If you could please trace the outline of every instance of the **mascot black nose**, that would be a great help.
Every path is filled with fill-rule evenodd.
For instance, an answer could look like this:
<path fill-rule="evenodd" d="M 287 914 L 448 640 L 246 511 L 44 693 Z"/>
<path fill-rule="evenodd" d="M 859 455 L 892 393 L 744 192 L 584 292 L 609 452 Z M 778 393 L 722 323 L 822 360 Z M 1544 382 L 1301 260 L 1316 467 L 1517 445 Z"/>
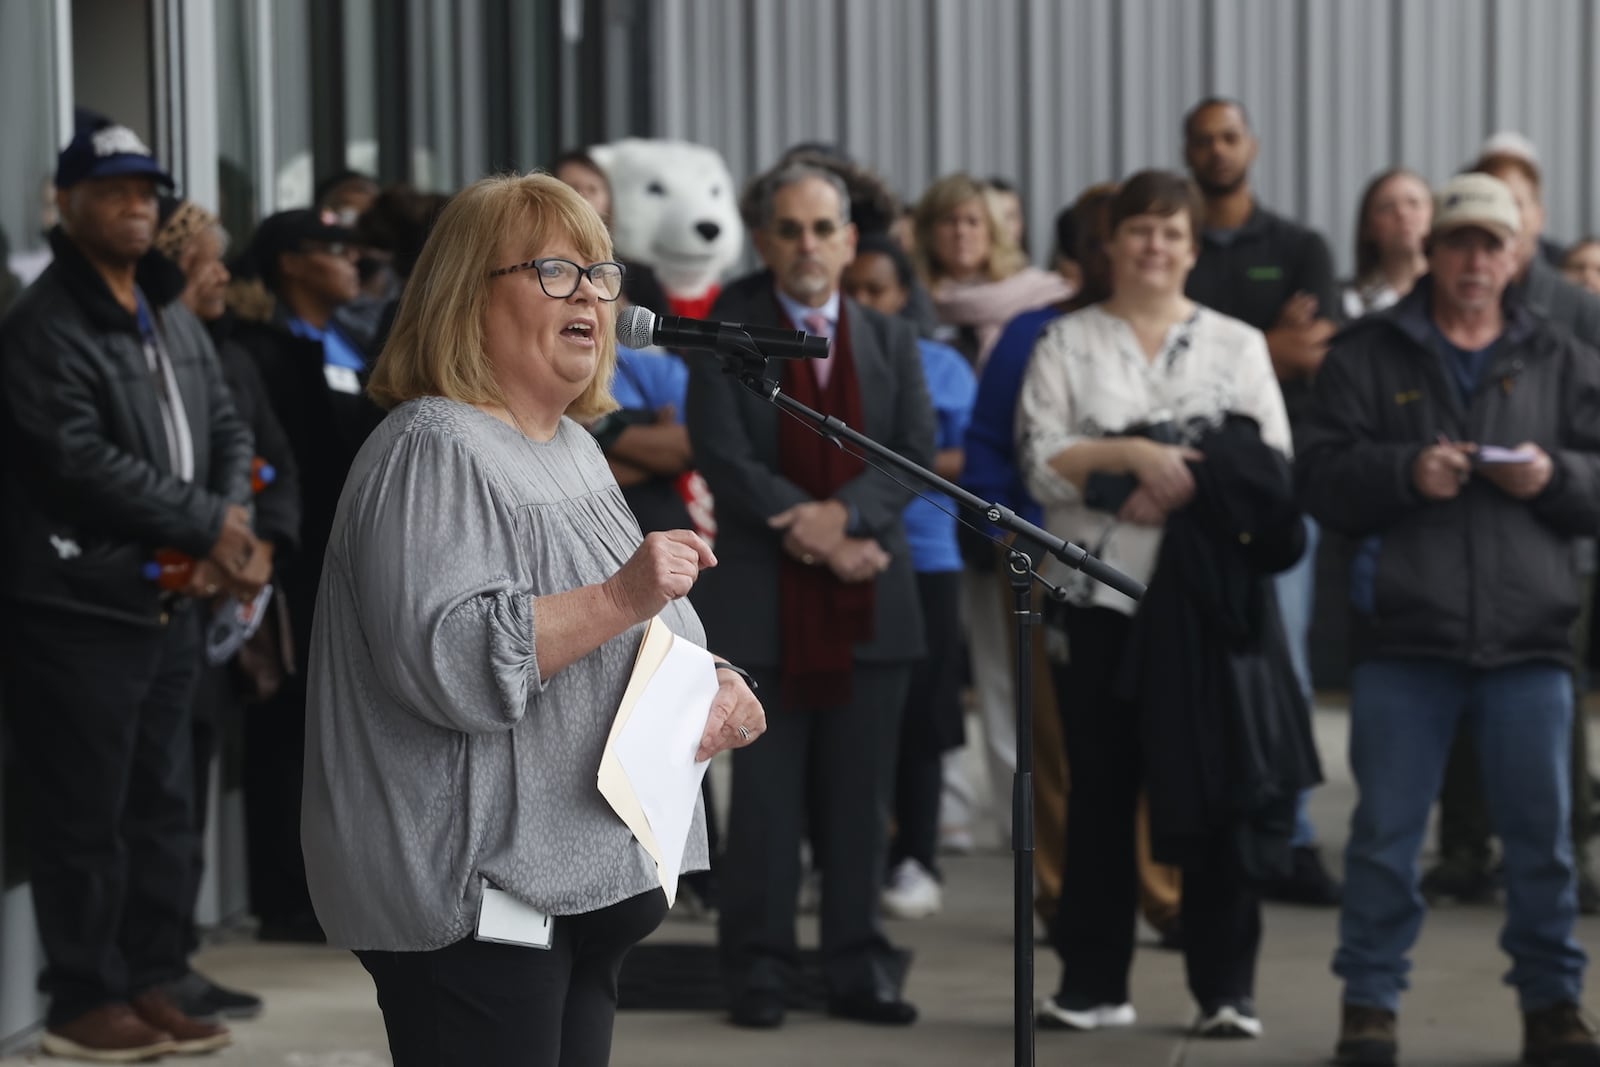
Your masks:
<path fill-rule="evenodd" d="M 714 241 L 721 232 L 721 227 L 713 222 L 705 221 L 697 224 L 695 229 L 708 243 Z"/>

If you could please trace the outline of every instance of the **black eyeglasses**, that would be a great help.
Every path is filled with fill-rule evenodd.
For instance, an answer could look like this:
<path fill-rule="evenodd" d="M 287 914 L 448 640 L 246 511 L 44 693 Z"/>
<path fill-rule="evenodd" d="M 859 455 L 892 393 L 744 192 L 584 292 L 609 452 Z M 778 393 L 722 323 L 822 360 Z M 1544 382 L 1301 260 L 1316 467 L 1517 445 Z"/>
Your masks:
<path fill-rule="evenodd" d="M 772 230 L 775 236 L 786 241 L 795 241 L 800 239 L 807 229 L 805 224 L 789 219 L 773 222 Z M 820 219 L 812 222 L 809 227 L 812 234 L 820 241 L 826 241 L 838 233 L 842 226 L 838 221 L 830 219 Z"/>
<path fill-rule="evenodd" d="M 533 270 L 544 293 L 554 299 L 566 299 L 576 292 L 583 277 L 587 276 L 604 301 L 614 301 L 620 297 L 625 268 L 621 263 L 605 261 L 584 267 L 563 258 L 547 257 L 489 271 L 489 278 L 527 270 Z"/>

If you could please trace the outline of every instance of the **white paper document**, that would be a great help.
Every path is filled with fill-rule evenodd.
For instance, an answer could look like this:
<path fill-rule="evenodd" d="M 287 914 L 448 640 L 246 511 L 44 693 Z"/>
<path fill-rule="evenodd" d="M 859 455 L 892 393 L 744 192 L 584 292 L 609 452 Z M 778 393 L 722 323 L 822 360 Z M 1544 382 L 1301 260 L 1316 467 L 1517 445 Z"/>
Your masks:
<path fill-rule="evenodd" d="M 647 627 L 635 668 L 621 703 L 601 761 L 598 779 L 600 791 L 655 861 L 669 905 L 674 903 L 686 845 L 708 763 L 695 760 L 711 703 L 719 686 L 710 652 L 672 634 L 658 618 Z"/>
<path fill-rule="evenodd" d="M 1493 465 L 1502 464 L 1515 464 L 1532 462 L 1538 454 L 1532 449 L 1518 449 L 1489 445 L 1481 445 L 1472 456 L 1475 463 Z"/>

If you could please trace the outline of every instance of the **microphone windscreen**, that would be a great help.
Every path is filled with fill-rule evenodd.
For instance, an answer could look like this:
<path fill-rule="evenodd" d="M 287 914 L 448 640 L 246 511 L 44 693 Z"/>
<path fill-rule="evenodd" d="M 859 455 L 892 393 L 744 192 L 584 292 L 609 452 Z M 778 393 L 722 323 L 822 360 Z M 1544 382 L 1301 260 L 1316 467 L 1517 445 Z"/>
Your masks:
<path fill-rule="evenodd" d="M 649 348 L 653 343 L 653 334 L 656 316 L 648 309 L 636 304 L 623 309 L 618 315 L 616 322 L 616 338 L 619 343 L 629 348 L 638 349 Z"/>

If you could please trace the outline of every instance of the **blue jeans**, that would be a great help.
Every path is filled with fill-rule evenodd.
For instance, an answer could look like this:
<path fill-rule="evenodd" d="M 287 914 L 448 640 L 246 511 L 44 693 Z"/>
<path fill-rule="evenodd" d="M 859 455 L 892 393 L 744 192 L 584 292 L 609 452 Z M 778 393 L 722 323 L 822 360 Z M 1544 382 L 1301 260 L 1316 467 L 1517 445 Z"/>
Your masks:
<path fill-rule="evenodd" d="M 1306 549 L 1299 561 L 1292 567 L 1276 576 L 1274 583 L 1292 667 L 1309 707 L 1314 707 L 1314 693 L 1308 657 L 1308 636 L 1314 607 L 1316 556 L 1320 535 L 1320 526 L 1308 516 L 1304 520 L 1306 535 Z M 1297 801 L 1295 823 L 1290 843 L 1292 847 L 1308 847 L 1315 843 L 1315 830 L 1308 816 L 1309 789 L 1302 792 Z"/>
<path fill-rule="evenodd" d="M 1410 967 L 1407 957 L 1420 931 L 1425 909 L 1419 889 L 1419 858 L 1428 818 L 1458 724 L 1472 731 L 1481 765 L 1484 796 L 1503 848 L 1508 913 L 1499 944 L 1514 962 L 1505 980 L 1516 989 L 1524 1012 L 1579 1000 L 1587 957 L 1575 941 L 1576 881 L 1570 830 L 1569 742 L 1573 709 L 1570 671 L 1553 664 L 1526 664 L 1485 671 L 1446 661 L 1387 659 L 1361 663 L 1352 674 L 1349 759 L 1359 793 L 1346 854 L 1346 878 L 1334 972 L 1345 981 L 1344 1002 L 1395 1011 Z"/>

